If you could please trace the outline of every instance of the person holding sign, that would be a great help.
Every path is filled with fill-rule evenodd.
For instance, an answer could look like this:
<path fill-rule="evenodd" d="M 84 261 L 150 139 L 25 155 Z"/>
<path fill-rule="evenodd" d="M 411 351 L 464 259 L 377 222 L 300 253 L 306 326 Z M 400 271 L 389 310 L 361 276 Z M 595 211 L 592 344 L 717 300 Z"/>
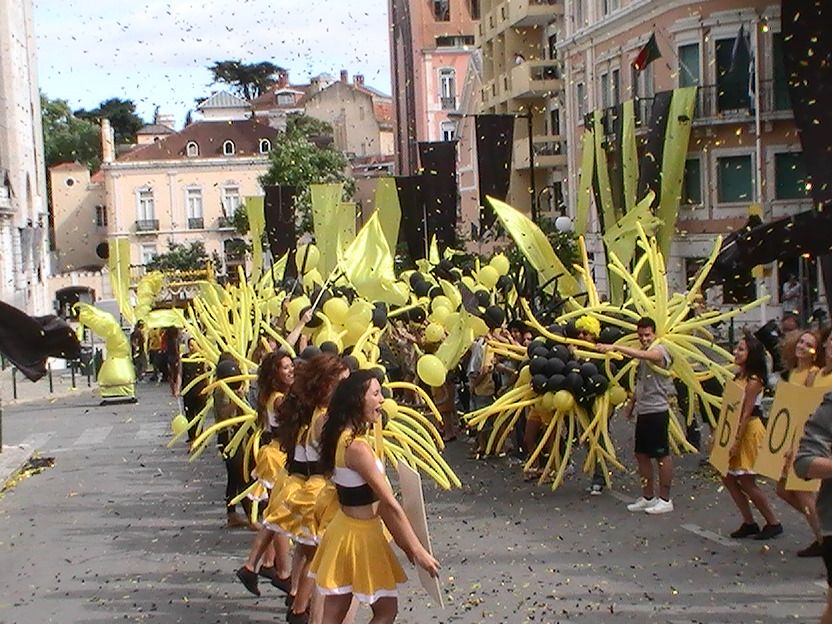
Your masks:
<path fill-rule="evenodd" d="M 815 492 L 790 490 L 786 486 L 789 459 L 788 456 L 782 475 L 777 484 L 776 493 L 780 498 L 805 517 L 815 538 L 812 544 L 797 553 L 799 557 L 815 557 L 821 555 L 821 541 L 820 524 L 815 507 Z M 819 372 L 818 362 L 822 361 L 819 356 L 820 337 L 812 331 L 803 331 L 799 335 L 794 347 L 793 359 L 796 363 L 795 367 L 789 371 L 788 378 L 789 383 L 809 387 L 813 385 Z"/>
<path fill-rule="evenodd" d="M 323 624 L 341 624 L 347 616 L 353 597 L 371 606 L 374 623 L 390 623 L 395 620 L 398 608 L 397 588 L 406 580 L 406 576 L 390 546 L 384 530 L 386 524 L 396 542 L 412 562 L 426 570 L 434 577 L 438 575 L 439 563 L 420 543 L 384 475 L 382 462 L 375 454 L 365 436 L 371 424 L 379 421 L 383 398 L 380 385 L 373 372 L 359 369 L 339 384 L 330 403 L 329 415 L 321 436 L 321 468 L 335 482 L 340 509 L 327 527 L 311 565 L 309 575 L 315 578 L 319 591 L 324 597 Z"/>
<path fill-rule="evenodd" d="M 643 316 L 637 323 L 637 333 L 642 349 L 637 349 L 617 344 L 597 344 L 596 349 L 602 353 L 616 351 L 626 356 L 640 360 L 636 376 L 635 389 L 632 399 L 623 410 L 628 419 L 636 414 L 635 453 L 642 484 L 642 496 L 626 508 L 631 511 L 644 511 L 649 514 L 661 514 L 674 511 L 670 494 L 672 471 L 668 430 L 669 424 L 669 395 L 675 390 L 668 369 L 673 361 L 667 349 L 656 342 L 656 325 L 654 320 Z M 653 460 L 658 465 L 659 485 L 659 497 L 655 496 Z"/>
<path fill-rule="evenodd" d="M 827 392 L 821 404 L 807 422 L 794 461 L 794 470 L 802 479 L 823 479 L 816 504 L 822 536 L 821 553 L 827 572 L 828 591 L 826 608 L 821 620 L 821 624 L 832 624 L 832 392 Z"/>
<path fill-rule="evenodd" d="M 742 526 L 730 534 L 732 538 L 770 539 L 782 533 L 783 527 L 777 520 L 765 494 L 757 484 L 753 469 L 759 448 L 766 434 L 766 429 L 762 422 L 761 400 L 768 374 L 765 349 L 761 342 L 750 335 L 745 335 L 738 343 L 734 353 L 735 363 L 739 369 L 734 381 L 743 386 L 743 393 L 735 441 L 730 449 L 728 471 L 722 481 L 742 515 Z M 751 508 L 752 503 L 767 522 L 762 530 L 754 519 Z"/>
<path fill-rule="evenodd" d="M 832 388 L 832 328 L 828 327 L 821 333 L 821 344 L 823 348 L 821 352 L 821 358 L 820 365 L 822 366 L 812 380 L 813 387 L 828 387 Z"/>

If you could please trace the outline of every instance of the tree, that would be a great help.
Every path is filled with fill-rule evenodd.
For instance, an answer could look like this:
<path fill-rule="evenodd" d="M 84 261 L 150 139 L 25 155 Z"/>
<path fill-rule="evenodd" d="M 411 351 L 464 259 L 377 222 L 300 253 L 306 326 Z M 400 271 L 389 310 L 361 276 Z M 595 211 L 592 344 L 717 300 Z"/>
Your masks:
<path fill-rule="evenodd" d="M 222 83 L 230 87 L 233 93 L 247 100 L 255 98 L 265 92 L 277 82 L 277 74 L 286 70 L 270 62 L 244 63 L 239 60 L 227 60 L 225 61 L 217 61 L 208 68 L 212 75 L 213 83 Z"/>
<path fill-rule="evenodd" d="M 312 231 L 311 202 L 309 188 L 310 184 L 337 182 L 345 182 L 345 195 L 350 198 L 354 190 L 354 180 L 346 174 L 348 162 L 344 155 L 329 146 L 332 141 L 322 141 L 320 132 L 328 129 L 331 136 L 331 125 L 312 120 L 304 115 L 293 115 L 288 118 L 286 131 L 278 135 L 270 153 L 270 168 L 260 179 L 261 186 L 282 185 L 295 186 L 298 190 L 295 205 L 296 225 L 300 233 Z"/>
<path fill-rule="evenodd" d="M 134 143 L 136 139 L 136 133 L 146 124 L 136 113 L 136 108 L 134 102 L 128 99 L 111 98 L 100 103 L 96 108 L 89 111 L 81 109 L 74 112 L 77 118 L 99 121 L 104 118 L 108 119 L 113 130 L 116 144 Z"/>
<path fill-rule="evenodd" d="M 203 241 L 194 241 L 188 245 L 169 241 L 167 252 L 155 255 L 145 266 L 147 271 L 159 270 L 164 271 L 192 271 L 204 269 L 209 259 Z"/>
<path fill-rule="evenodd" d="M 77 118 L 72 112 L 67 102 L 60 99 L 51 99 L 41 94 L 41 109 L 44 140 L 44 157 L 47 168 L 60 163 L 77 161 L 92 170 L 98 169 L 101 161 L 100 131 L 96 124 L 88 120 Z"/>

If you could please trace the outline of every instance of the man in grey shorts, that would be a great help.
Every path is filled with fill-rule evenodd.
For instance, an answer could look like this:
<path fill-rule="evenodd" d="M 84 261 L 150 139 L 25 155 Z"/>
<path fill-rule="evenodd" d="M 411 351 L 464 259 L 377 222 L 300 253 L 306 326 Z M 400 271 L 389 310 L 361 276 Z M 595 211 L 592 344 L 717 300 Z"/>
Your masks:
<path fill-rule="evenodd" d="M 672 476 L 672 460 L 669 447 L 669 397 L 674 391 L 671 377 L 659 369 L 668 369 L 673 361 L 666 347 L 655 344 L 656 326 L 654 319 L 643 317 L 637 322 L 637 333 L 642 349 L 637 349 L 621 345 L 597 345 L 597 350 L 603 353 L 614 351 L 639 360 L 633 397 L 624 408 L 624 414 L 629 419 L 636 415 L 635 453 L 642 485 L 642 496 L 626 508 L 631 511 L 643 511 L 652 515 L 673 512 L 673 505 L 670 495 Z M 656 462 L 659 480 L 659 495 L 655 496 L 653 460 Z"/>

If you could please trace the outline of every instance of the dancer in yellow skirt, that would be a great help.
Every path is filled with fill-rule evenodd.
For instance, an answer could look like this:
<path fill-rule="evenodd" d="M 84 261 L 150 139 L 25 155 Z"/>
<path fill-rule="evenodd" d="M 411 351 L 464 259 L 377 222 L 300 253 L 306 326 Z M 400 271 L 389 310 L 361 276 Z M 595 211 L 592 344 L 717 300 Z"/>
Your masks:
<path fill-rule="evenodd" d="M 272 495 L 264 517 L 264 526 L 295 541 L 298 547 L 293 561 L 291 599 L 292 606 L 288 616 L 289 624 L 304 623 L 308 620 L 308 609 L 315 584 L 307 577 L 308 565 L 315 553 L 318 531 L 315 511 L 318 495 L 325 487 L 327 482 L 320 469 L 319 458 L 319 446 L 321 432 L 332 393 L 338 382 L 349 374 L 349 369 L 338 356 L 325 353 L 314 357 L 298 368 L 293 386 L 279 409 L 275 435 L 281 447 L 291 459 L 289 463 L 289 475 L 280 493 Z"/>
<path fill-rule="evenodd" d="M 744 393 L 738 425 L 737 440 L 730 450 L 729 469 L 722 481 L 741 513 L 743 522 L 739 529 L 730 534 L 734 538 L 769 539 L 783 533 L 782 525 L 778 521 L 764 492 L 758 487 L 753 469 L 759 448 L 765 436 L 766 429 L 762 422 L 761 399 L 768 373 L 764 346 L 755 337 L 746 334 L 738 343 L 734 353 L 735 363 L 739 369 L 735 380 L 744 386 Z M 762 530 L 754 520 L 749 502 L 754 505 L 767 521 Z"/>
<path fill-rule="evenodd" d="M 252 474 L 257 483 L 249 497 L 257 501 L 269 500 L 271 493 L 282 489 L 286 475 L 285 471 L 286 455 L 272 434 L 277 425 L 277 408 L 294 381 L 294 365 L 291 356 L 282 350 L 266 354 L 259 367 L 257 385 L 258 391 L 257 400 L 258 426 L 261 431 L 261 444 Z M 290 588 L 289 547 L 288 537 L 261 526 L 253 542 L 247 561 L 235 574 L 251 593 L 259 596 L 258 575 L 268 578 L 274 586 L 288 593 Z"/>
<path fill-rule="evenodd" d="M 310 576 L 315 578 L 318 589 L 324 597 L 323 624 L 341 624 L 348 613 L 353 596 L 358 600 L 370 604 L 373 612 L 372 622 L 378 624 L 394 622 L 397 612 L 397 589 L 407 578 L 392 550 L 384 531 L 384 524 L 388 527 L 395 540 L 411 561 L 436 576 L 440 565 L 420 543 L 385 478 L 381 461 L 376 458 L 365 437 L 369 425 L 379 419 L 383 398 L 379 382 L 370 371 L 360 370 L 339 384 L 332 399 L 321 442 L 321 466 L 335 484 L 340 507 L 328 527 L 310 567 Z"/>

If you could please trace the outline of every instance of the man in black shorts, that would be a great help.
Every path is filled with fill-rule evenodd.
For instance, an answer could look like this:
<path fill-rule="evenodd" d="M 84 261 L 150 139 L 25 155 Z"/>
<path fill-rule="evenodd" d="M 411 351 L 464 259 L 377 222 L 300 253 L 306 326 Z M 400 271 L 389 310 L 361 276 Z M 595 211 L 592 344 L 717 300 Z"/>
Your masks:
<path fill-rule="evenodd" d="M 636 415 L 635 453 L 642 484 L 642 496 L 626 508 L 631 511 L 642 511 L 654 515 L 672 512 L 674 507 L 670 495 L 672 476 L 672 460 L 670 456 L 668 427 L 669 423 L 669 397 L 674 391 L 672 380 L 667 371 L 672 361 L 669 351 L 661 345 L 656 344 L 656 325 L 653 319 L 644 316 L 637 322 L 637 333 L 642 349 L 637 349 L 621 345 L 598 344 L 596 348 L 603 353 L 614 351 L 639 360 L 634 393 L 630 401 L 624 408 L 625 416 L 629 419 Z M 657 463 L 659 482 L 658 496 L 655 496 L 653 460 Z"/>
<path fill-rule="evenodd" d="M 832 392 L 828 392 L 819 407 L 806 423 L 794 462 L 794 469 L 797 475 L 805 479 L 823 479 L 816 503 L 816 508 L 820 521 L 823 535 L 822 555 L 827 571 L 827 579 L 829 588 L 827 592 L 827 605 L 820 624 L 832 624 L 832 449 L 832 396 Z"/>

